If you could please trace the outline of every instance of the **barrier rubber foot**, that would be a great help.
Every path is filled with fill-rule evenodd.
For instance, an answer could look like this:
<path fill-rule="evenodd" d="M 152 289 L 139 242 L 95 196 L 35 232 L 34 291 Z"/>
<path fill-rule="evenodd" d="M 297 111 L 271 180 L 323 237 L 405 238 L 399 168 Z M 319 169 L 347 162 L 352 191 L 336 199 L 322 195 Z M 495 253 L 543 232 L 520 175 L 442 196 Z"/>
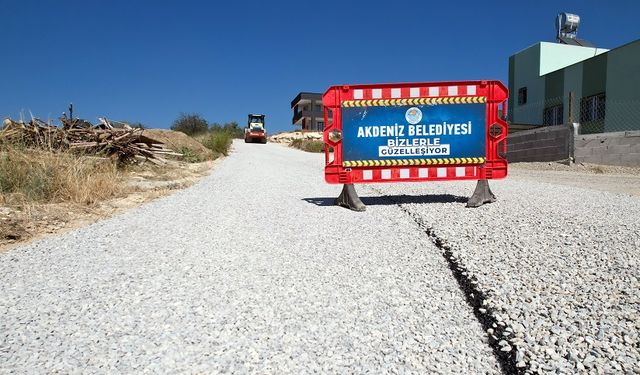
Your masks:
<path fill-rule="evenodd" d="M 351 210 L 361 212 L 366 210 L 366 206 L 363 204 L 358 195 L 353 184 L 344 184 L 342 191 L 338 198 L 336 200 L 336 204 L 343 207 L 347 208 Z"/>
<path fill-rule="evenodd" d="M 466 206 L 467 207 L 475 208 L 487 203 L 492 203 L 497 200 L 496 196 L 491 192 L 488 182 L 488 180 L 478 180 L 476 187 L 472 195 L 469 199 Z"/>

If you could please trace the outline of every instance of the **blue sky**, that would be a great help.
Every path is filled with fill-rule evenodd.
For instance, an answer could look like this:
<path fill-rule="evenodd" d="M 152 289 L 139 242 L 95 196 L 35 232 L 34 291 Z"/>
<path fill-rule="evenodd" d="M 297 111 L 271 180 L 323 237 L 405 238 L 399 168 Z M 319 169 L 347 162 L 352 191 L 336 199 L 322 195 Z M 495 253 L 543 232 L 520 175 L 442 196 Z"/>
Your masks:
<path fill-rule="evenodd" d="M 0 0 L 2 56 L 0 60 L 0 117 L 18 117 L 21 111 L 43 118 L 57 118 L 72 101 L 78 116 L 95 122 L 98 115 L 120 120 L 139 121 L 151 127 L 168 127 L 180 113 L 199 113 L 211 122 L 239 121 L 243 125 L 249 112 L 266 113 L 268 130 L 274 132 L 292 128 L 290 102 L 299 91 L 324 91 L 333 84 L 485 79 L 499 79 L 507 83 L 509 55 L 539 41 L 552 41 L 554 37 L 554 17 L 561 11 L 578 13 L 583 20 L 578 35 L 604 48 L 613 48 L 640 38 L 640 0 L 621 0 L 606 2 L 590 0 L 540 1 L 450 1 L 440 2 L 418 1 L 227 1 L 50 1 Z"/>

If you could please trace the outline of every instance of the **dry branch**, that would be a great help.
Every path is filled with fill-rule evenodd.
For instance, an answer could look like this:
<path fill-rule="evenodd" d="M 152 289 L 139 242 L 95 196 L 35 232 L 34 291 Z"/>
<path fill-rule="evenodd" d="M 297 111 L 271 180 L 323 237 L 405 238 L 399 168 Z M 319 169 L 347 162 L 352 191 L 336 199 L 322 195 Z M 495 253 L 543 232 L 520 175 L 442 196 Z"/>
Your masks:
<path fill-rule="evenodd" d="M 4 120 L 4 127 L 0 132 L 0 144 L 4 143 L 19 144 L 29 147 L 51 150 L 62 151 L 71 150 L 85 154 L 98 154 L 109 157 L 115 157 L 121 162 L 133 162 L 148 159 L 161 164 L 167 162 L 159 155 L 183 155 L 165 147 L 161 142 L 141 134 L 143 130 L 124 125 L 116 127 L 109 120 L 101 119 L 99 125 L 94 125 L 84 120 L 61 118 L 62 126 L 58 127 L 48 124 L 34 117 L 29 123 L 16 122 L 10 119 Z"/>

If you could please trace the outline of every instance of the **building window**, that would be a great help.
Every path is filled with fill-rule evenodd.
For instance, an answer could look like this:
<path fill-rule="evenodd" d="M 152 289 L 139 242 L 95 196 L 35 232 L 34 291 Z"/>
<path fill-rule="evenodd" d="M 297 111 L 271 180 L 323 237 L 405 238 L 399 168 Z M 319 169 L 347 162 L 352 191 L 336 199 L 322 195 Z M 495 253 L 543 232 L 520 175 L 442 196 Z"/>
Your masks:
<path fill-rule="evenodd" d="M 315 107 L 315 111 L 318 112 L 322 112 L 322 105 L 320 104 L 316 104 Z"/>
<path fill-rule="evenodd" d="M 559 125 L 563 124 L 563 105 L 561 104 L 555 106 L 544 109 L 543 118 L 543 125 L 549 126 L 552 125 Z"/>
<path fill-rule="evenodd" d="M 324 121 L 318 121 L 317 124 L 318 130 L 324 130 Z"/>
<path fill-rule="evenodd" d="M 527 88 L 525 87 L 523 87 L 518 90 L 518 105 L 523 105 L 527 103 Z"/>
<path fill-rule="evenodd" d="M 582 98 L 581 103 L 581 114 L 580 116 L 581 122 L 588 122 L 600 120 L 604 120 L 605 116 L 606 107 L 605 105 L 606 101 L 606 97 L 605 92 L 597 95 Z"/>

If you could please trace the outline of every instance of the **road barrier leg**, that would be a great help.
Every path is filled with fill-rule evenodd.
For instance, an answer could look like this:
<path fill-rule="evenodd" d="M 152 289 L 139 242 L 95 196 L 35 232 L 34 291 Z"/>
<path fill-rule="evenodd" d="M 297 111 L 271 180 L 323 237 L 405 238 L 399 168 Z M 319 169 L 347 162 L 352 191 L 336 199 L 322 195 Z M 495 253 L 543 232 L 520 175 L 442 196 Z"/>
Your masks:
<path fill-rule="evenodd" d="M 358 195 L 353 184 L 344 184 L 342 191 L 338 198 L 336 200 L 336 204 L 354 211 L 358 211 L 361 212 L 366 210 L 366 206 L 363 204 Z"/>
<path fill-rule="evenodd" d="M 495 202 L 497 198 L 491 191 L 487 180 L 478 180 L 474 192 L 468 201 L 466 207 L 473 207 L 471 208 L 479 207 L 486 203 L 491 203 Z"/>

